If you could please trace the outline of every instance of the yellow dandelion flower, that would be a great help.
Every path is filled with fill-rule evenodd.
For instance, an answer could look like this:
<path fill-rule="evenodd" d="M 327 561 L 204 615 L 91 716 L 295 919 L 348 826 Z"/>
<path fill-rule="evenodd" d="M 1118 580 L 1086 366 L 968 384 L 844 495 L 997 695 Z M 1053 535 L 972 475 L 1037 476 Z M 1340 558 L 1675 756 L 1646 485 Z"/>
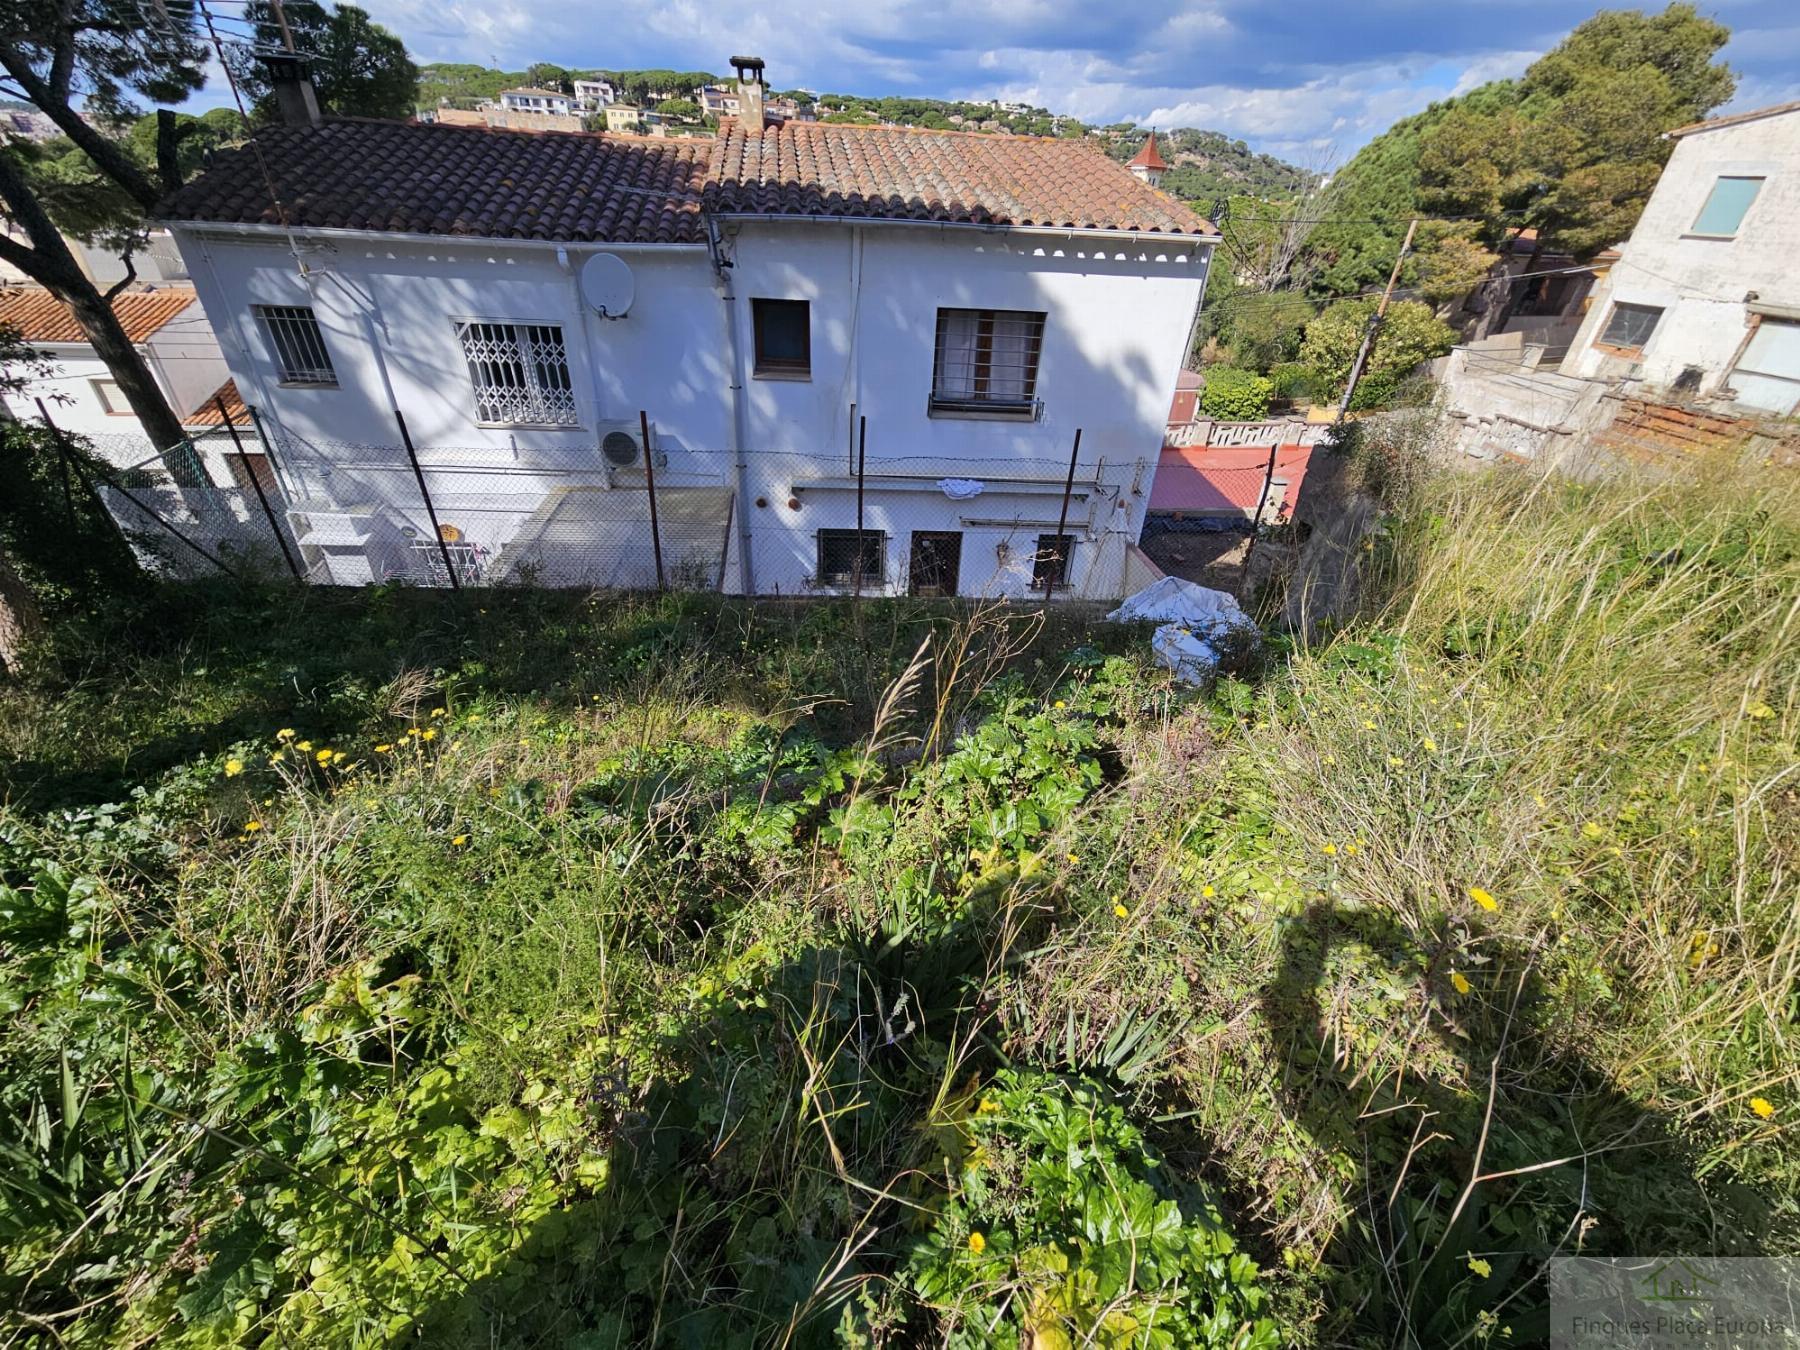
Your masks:
<path fill-rule="evenodd" d="M 1771 718 L 1775 715 L 1774 709 L 1766 702 L 1759 701 L 1747 709 L 1748 716 L 1756 720 L 1765 720 Z"/>
<path fill-rule="evenodd" d="M 282 728 L 276 732 L 276 739 L 283 742 L 292 740 L 296 733 L 293 728 Z"/>
<path fill-rule="evenodd" d="M 1213 898 L 1216 894 L 1214 886 L 1210 884 L 1205 884 L 1201 889 L 1201 893 L 1204 898 Z"/>
<path fill-rule="evenodd" d="M 464 832 L 453 837 L 451 841 L 452 845 L 457 847 L 461 847 L 467 844 L 470 836 Z"/>
<path fill-rule="evenodd" d="M 1587 821 L 1581 827 L 1581 834 L 1590 839 L 1598 839 L 1604 836 L 1604 828 L 1594 821 Z"/>
<path fill-rule="evenodd" d="M 1327 766 L 1335 766 L 1337 762 L 1335 755 L 1327 754 L 1322 758 L 1322 763 Z"/>
<path fill-rule="evenodd" d="M 1356 856 L 1359 852 L 1359 846 L 1355 843 L 1350 843 L 1345 846 L 1344 851 L 1347 856 Z"/>
<path fill-rule="evenodd" d="M 1498 902 L 1491 893 L 1480 887 L 1470 887 L 1468 894 L 1482 909 L 1492 912 L 1498 910 Z"/>
<path fill-rule="evenodd" d="M 435 728 L 428 728 L 421 733 L 421 739 L 428 741 L 436 738 L 437 732 Z"/>
<path fill-rule="evenodd" d="M 301 740 L 295 745 L 295 749 L 302 752 L 310 752 L 313 748 L 313 743 L 309 740 Z"/>
<path fill-rule="evenodd" d="M 1054 709 L 1062 709 L 1066 708 L 1066 701 L 1059 699 L 1054 702 Z"/>
<path fill-rule="evenodd" d="M 1428 753 L 1437 753 L 1438 747 L 1433 739 L 1428 737 L 1423 739 L 1422 743 L 1423 747 Z"/>
<path fill-rule="evenodd" d="M 1484 1259 L 1470 1256 L 1467 1261 L 1467 1268 L 1476 1275 L 1484 1279 L 1491 1277 L 1492 1271 L 1491 1263 Z"/>
<path fill-rule="evenodd" d="M 1749 1104 L 1752 1111 L 1760 1118 L 1769 1120 L 1776 1112 L 1776 1106 L 1765 1098 L 1758 1096 L 1751 1099 Z"/>
<path fill-rule="evenodd" d="M 245 824 L 243 828 L 245 833 L 253 833 L 261 830 L 264 827 L 261 821 L 252 819 Z"/>
<path fill-rule="evenodd" d="M 1333 843 L 1327 842 L 1321 846 L 1321 851 L 1328 856 L 1334 856 L 1337 852 L 1337 846 Z"/>
<path fill-rule="evenodd" d="M 315 760 L 322 765 L 329 763 L 332 759 L 335 752 L 328 747 L 319 749 L 315 754 Z"/>
<path fill-rule="evenodd" d="M 224 766 L 224 774 L 228 777 L 234 777 L 240 775 L 244 769 L 244 764 L 242 760 L 237 758 L 232 758 L 227 760 Z"/>
<path fill-rule="evenodd" d="M 1452 971 L 1451 976 L 1451 984 L 1459 995 L 1469 995 L 1472 991 L 1472 986 L 1469 980 L 1460 972 Z"/>
<path fill-rule="evenodd" d="M 374 748 L 379 753 L 390 753 L 393 749 L 392 743 L 379 743 Z"/>
<path fill-rule="evenodd" d="M 1364 730 L 1376 730 L 1376 723 L 1372 720 L 1365 719 L 1363 723 Z"/>
<path fill-rule="evenodd" d="M 1125 919 L 1129 917 L 1130 913 L 1129 909 L 1121 903 L 1116 903 L 1113 908 L 1116 916 L 1121 919 Z"/>
<path fill-rule="evenodd" d="M 1397 768 L 1404 766 L 1405 762 L 1403 758 L 1390 754 L 1387 758 L 1387 764 L 1391 767 Z"/>
<path fill-rule="evenodd" d="M 974 1231 L 969 1235 L 968 1242 L 969 1249 L 974 1253 L 979 1254 L 985 1250 L 987 1244 L 984 1235 L 978 1231 Z"/>
<path fill-rule="evenodd" d="M 442 707 L 435 707 L 430 712 L 431 718 L 440 718 L 446 716 L 446 709 Z"/>
<path fill-rule="evenodd" d="M 269 756 L 269 763 L 272 765 L 284 762 L 285 758 L 285 752 L 278 750 Z"/>
<path fill-rule="evenodd" d="M 983 1098 L 980 1102 L 977 1108 L 977 1114 L 985 1114 L 998 1112 L 1000 1108 L 998 1103 L 991 1099 Z"/>

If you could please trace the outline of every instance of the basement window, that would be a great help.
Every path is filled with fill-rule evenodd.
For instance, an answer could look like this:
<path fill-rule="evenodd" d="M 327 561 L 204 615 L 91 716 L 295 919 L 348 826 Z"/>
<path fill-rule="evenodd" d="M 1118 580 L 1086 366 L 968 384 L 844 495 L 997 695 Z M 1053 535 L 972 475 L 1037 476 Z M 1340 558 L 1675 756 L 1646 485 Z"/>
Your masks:
<path fill-rule="evenodd" d="M 1037 548 L 1033 558 L 1032 584 L 1035 590 L 1042 590 L 1047 586 L 1053 589 L 1066 589 L 1069 585 L 1071 565 L 1076 536 L 1068 534 L 1042 534 L 1037 537 Z"/>
<path fill-rule="evenodd" d="M 846 587 L 856 585 L 859 568 L 861 585 L 884 585 L 884 562 L 886 551 L 886 532 L 865 529 L 860 532 L 854 529 L 821 529 L 817 535 L 817 581 L 821 586 Z"/>
<path fill-rule="evenodd" d="M 1597 344 L 1621 355 L 1638 356 L 1654 332 L 1663 313 L 1662 307 L 1619 302 L 1614 305 L 1605 328 Z"/>
<path fill-rule="evenodd" d="M 457 324 L 457 331 L 469 368 L 474 389 L 477 421 L 490 426 L 577 426 L 577 412 L 561 326 L 468 321 Z"/>
<path fill-rule="evenodd" d="M 294 386 L 337 387 L 338 381 L 313 308 L 306 306 L 255 306 L 256 311 L 275 354 L 281 384 Z"/>
<path fill-rule="evenodd" d="M 806 378 L 810 376 L 810 304 L 803 300 L 753 298 L 751 302 L 754 334 L 755 356 L 754 373 L 760 377 Z"/>
<path fill-rule="evenodd" d="M 944 308 L 938 309 L 931 411 L 952 414 L 997 414 L 1031 418 L 1036 412 L 1035 388 L 1045 320 L 1044 312 Z"/>

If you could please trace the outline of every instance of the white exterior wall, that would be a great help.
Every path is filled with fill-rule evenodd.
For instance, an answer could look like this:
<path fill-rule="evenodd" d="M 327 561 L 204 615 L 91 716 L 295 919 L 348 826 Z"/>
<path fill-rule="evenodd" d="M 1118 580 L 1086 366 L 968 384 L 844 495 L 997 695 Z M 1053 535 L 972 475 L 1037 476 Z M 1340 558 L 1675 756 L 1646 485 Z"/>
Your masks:
<path fill-rule="evenodd" d="M 1589 378 L 1637 378 L 1653 385 L 1670 385 L 1689 365 L 1705 372 L 1698 393 L 1717 393 L 1748 334 L 1746 298 L 1752 291 L 1763 304 L 1800 307 L 1800 274 L 1794 266 L 1795 220 L 1800 217 L 1800 113 L 1789 113 L 1681 136 L 1620 260 L 1596 287 L 1586 318 L 1561 369 Z M 1766 180 L 1733 239 L 1697 237 L 1691 230 L 1717 178 L 1723 176 L 1760 176 Z M 1617 301 L 1658 306 L 1665 311 L 1638 361 L 1595 347 Z"/>
<path fill-rule="evenodd" d="M 911 530 L 963 530 L 960 588 L 965 595 L 1024 593 L 1038 534 L 1054 532 L 1074 430 L 1084 433 L 1068 532 L 1076 535 L 1074 593 L 1105 598 L 1123 593 L 1126 543 L 1138 537 L 1168 409 L 1204 283 L 1208 246 L 1187 241 L 1144 243 L 958 229 L 748 222 L 727 231 L 742 365 L 745 480 L 733 523 L 726 588 L 740 589 L 739 530 L 747 522 L 757 590 L 804 594 L 815 571 L 817 530 L 855 527 L 850 405 L 869 420 L 865 526 L 889 535 L 884 584 L 864 590 L 904 593 Z M 240 391 L 263 412 L 285 451 L 281 467 L 289 500 L 381 504 L 383 548 L 425 530 L 391 410 L 404 411 L 440 513 L 495 556 L 573 473 L 605 483 L 599 438 L 648 410 L 659 450 L 658 492 L 694 487 L 738 491 L 728 316 L 706 248 L 542 247 L 406 237 L 315 236 L 302 243 L 304 277 L 281 235 L 177 230 L 195 284 L 214 316 Z M 1041 310 L 1047 314 L 1037 385 L 1043 415 L 1030 422 L 929 416 L 938 306 Z M 482 427 L 454 325 L 460 318 L 562 325 L 580 424 L 575 430 Z M 253 304 L 312 306 L 340 380 L 337 389 L 283 388 Z M 806 299 L 811 305 L 811 377 L 803 380 L 754 377 L 751 299 Z M 615 252 L 631 266 L 637 294 L 626 319 L 602 321 L 580 302 L 575 275 L 594 252 Z M 952 502 L 934 485 L 943 477 L 979 477 L 991 487 L 968 502 Z M 612 480 L 641 494 L 642 474 L 633 469 Z"/>

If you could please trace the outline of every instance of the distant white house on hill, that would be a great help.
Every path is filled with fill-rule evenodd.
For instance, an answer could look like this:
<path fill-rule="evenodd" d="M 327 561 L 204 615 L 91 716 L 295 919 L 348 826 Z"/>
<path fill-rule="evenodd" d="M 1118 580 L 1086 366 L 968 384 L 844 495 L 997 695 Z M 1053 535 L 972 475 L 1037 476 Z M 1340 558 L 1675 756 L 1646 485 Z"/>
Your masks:
<path fill-rule="evenodd" d="M 574 97 L 560 92 L 538 88 L 519 88 L 502 91 L 499 96 L 501 107 L 509 112 L 548 114 L 558 116 L 567 116 L 576 110 Z"/>
<path fill-rule="evenodd" d="M 308 573 L 317 581 L 358 582 L 392 577 L 640 586 L 655 580 L 648 510 L 653 473 L 664 569 L 679 581 L 743 592 L 1117 597 L 1123 587 L 1218 232 L 1085 142 L 764 120 L 760 61 L 741 59 L 740 119 L 725 118 L 716 141 L 556 135 L 351 120 L 271 126 L 248 149 L 225 155 L 161 206 L 220 333 L 236 388 L 263 413 Z"/>
<path fill-rule="evenodd" d="M 1800 267 L 1795 266 L 1800 214 L 1800 108 L 1799 102 L 1714 119 L 1670 132 L 1676 147 L 1622 255 L 1596 288 L 1586 318 L 1561 368 L 1566 375 L 1637 382 L 1771 413 L 1792 414 L 1800 405 Z"/>

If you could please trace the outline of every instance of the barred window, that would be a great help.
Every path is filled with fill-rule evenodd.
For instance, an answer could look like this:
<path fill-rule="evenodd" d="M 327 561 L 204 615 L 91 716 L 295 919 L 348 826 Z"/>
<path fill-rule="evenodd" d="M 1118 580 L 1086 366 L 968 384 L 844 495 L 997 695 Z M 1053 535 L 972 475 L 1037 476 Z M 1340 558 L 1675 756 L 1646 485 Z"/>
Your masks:
<path fill-rule="evenodd" d="M 305 306 L 255 306 L 256 311 L 275 353 L 282 384 L 334 387 L 339 383 L 313 309 Z"/>
<path fill-rule="evenodd" d="M 562 332 L 559 325 L 531 325 L 469 321 L 456 326 L 473 382 L 478 421 L 493 424 L 574 426 L 578 420 Z"/>
<path fill-rule="evenodd" d="M 1045 319 L 1044 312 L 967 309 L 938 310 L 932 403 L 936 410 L 1029 413 L 1035 409 L 1035 387 Z"/>
<path fill-rule="evenodd" d="M 1070 580 L 1070 567 L 1076 537 L 1069 534 L 1041 534 L 1037 540 L 1037 549 L 1033 557 L 1033 585 L 1036 590 L 1049 586 L 1053 589 L 1066 588 Z"/>
<path fill-rule="evenodd" d="M 829 586 L 850 586 L 856 584 L 858 570 L 862 585 L 881 585 L 884 581 L 884 561 L 886 553 L 886 532 L 865 529 L 859 533 L 856 529 L 821 529 L 817 536 L 818 584 Z"/>

